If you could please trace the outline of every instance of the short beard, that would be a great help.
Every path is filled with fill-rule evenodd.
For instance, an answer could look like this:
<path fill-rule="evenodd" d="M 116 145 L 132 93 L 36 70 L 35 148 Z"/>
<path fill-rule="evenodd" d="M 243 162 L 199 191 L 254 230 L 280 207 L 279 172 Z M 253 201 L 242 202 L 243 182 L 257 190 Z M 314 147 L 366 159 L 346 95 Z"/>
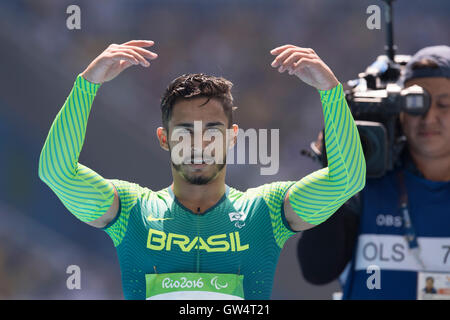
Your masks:
<path fill-rule="evenodd" d="M 211 164 L 214 166 L 215 172 L 208 177 L 202 176 L 192 176 L 186 175 L 183 169 L 183 164 L 175 164 L 172 160 L 172 165 L 175 170 L 189 183 L 195 185 L 204 185 L 215 179 L 220 172 L 222 171 L 226 164 L 226 156 L 225 154 L 221 164 Z M 169 146 L 169 152 L 171 155 L 171 149 Z"/>
<path fill-rule="evenodd" d="M 217 165 L 214 165 L 214 172 L 209 176 L 190 176 L 185 174 L 181 167 L 181 165 L 173 165 L 175 169 L 185 180 L 191 184 L 196 185 L 204 185 L 215 179 L 220 172 L 225 166 L 225 164 L 221 164 Z"/>
<path fill-rule="evenodd" d="M 172 162 L 172 164 L 174 168 L 185 180 L 191 184 L 196 185 L 204 185 L 215 179 L 216 177 L 225 166 L 225 163 L 217 165 L 214 165 L 215 172 L 210 176 L 209 177 L 201 176 L 190 176 L 185 174 L 182 167 L 184 165 L 177 165 Z"/>

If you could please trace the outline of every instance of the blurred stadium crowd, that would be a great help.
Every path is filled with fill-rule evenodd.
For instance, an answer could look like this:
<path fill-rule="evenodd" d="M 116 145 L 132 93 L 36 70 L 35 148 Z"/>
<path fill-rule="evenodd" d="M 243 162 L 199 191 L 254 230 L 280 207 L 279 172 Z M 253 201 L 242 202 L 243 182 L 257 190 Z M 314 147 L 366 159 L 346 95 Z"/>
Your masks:
<path fill-rule="evenodd" d="M 18 0 L 0 1 L 0 59 L 1 63 L 0 98 L 0 299 L 122 299 L 120 273 L 112 242 L 103 232 L 91 228 L 72 217 L 55 196 L 38 178 L 37 167 L 40 151 L 52 122 L 67 96 L 76 76 L 102 51 L 111 43 L 120 43 L 133 39 L 151 39 L 157 44 L 151 49 L 160 55 L 149 69 L 134 67 L 112 82 L 103 85 L 95 100 L 80 161 L 106 177 L 132 181 L 155 190 L 166 187 L 171 180 L 167 154 L 158 147 L 154 132 L 160 124 L 159 98 L 170 81 L 183 73 L 202 72 L 225 77 L 234 83 L 233 93 L 237 107 L 236 122 L 243 128 L 280 128 L 280 172 L 275 176 L 260 176 L 258 166 L 234 165 L 228 169 L 228 184 L 243 189 L 278 180 L 299 179 L 320 166 L 299 155 L 299 149 L 307 148 L 322 127 L 322 113 L 318 94 L 294 77 L 278 73 L 270 67 L 272 48 L 287 43 L 313 48 L 335 73 L 341 82 L 354 78 L 383 51 L 384 37 L 383 30 L 370 31 L 366 27 L 366 7 L 382 1 L 308 0 L 303 1 L 235 0 L 94 1 Z M 450 2 L 446 1 L 399 0 L 395 5 L 395 36 L 401 53 L 410 54 L 425 46 L 448 42 Z M 318 288 L 305 284 L 295 258 L 294 237 L 288 241 L 280 259 L 272 298 L 277 299 L 331 298 L 331 292 L 337 289 L 336 284 Z M 82 272 L 82 290 L 67 290 L 66 285 L 66 268 L 72 264 L 79 265 Z M 66 25 L 66 7 L 75 3 L 81 7 L 81 30 L 67 30 Z"/>

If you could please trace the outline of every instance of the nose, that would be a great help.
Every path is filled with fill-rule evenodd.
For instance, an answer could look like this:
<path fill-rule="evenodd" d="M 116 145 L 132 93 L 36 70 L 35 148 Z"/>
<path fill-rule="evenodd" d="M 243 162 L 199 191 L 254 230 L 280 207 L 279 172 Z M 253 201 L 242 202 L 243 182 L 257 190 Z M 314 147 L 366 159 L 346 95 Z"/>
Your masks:
<path fill-rule="evenodd" d="M 195 158 L 202 158 L 203 156 L 204 151 L 210 142 L 211 141 L 205 141 L 205 140 L 202 133 L 198 133 L 197 137 L 195 134 L 191 137 L 191 155 Z M 197 141 L 194 140 L 197 139 Z"/>
<path fill-rule="evenodd" d="M 428 126 L 430 126 L 437 123 L 439 120 L 439 110 L 435 103 L 432 103 L 429 109 L 421 118 L 424 124 Z"/>
<path fill-rule="evenodd" d="M 194 148 L 198 148 L 201 146 L 204 150 L 209 145 L 212 143 L 219 143 L 222 141 L 223 137 L 221 133 L 220 132 L 216 132 L 212 134 L 207 132 L 207 128 L 201 128 L 203 129 L 194 130 L 191 134 L 191 139 L 190 139 L 192 151 Z"/>

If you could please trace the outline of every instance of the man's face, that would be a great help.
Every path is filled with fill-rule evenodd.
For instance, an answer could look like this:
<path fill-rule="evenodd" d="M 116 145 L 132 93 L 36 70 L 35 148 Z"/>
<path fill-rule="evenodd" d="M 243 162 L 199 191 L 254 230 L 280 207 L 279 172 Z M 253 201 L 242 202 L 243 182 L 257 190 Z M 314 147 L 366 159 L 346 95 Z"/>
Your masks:
<path fill-rule="evenodd" d="M 413 85 L 418 85 L 427 90 L 431 97 L 431 107 L 425 115 L 417 116 L 410 115 L 404 112 L 400 114 L 400 120 L 403 131 L 407 138 L 410 151 L 424 157 L 440 157 L 450 155 L 450 79 L 439 77 L 423 78 L 411 79 L 406 83 L 406 87 Z"/>
<path fill-rule="evenodd" d="M 174 163 L 172 156 L 171 158 L 173 167 L 178 174 L 187 181 L 192 184 L 206 184 L 211 181 L 224 169 L 226 161 L 227 139 L 228 118 L 225 114 L 222 104 L 217 99 L 211 99 L 205 104 L 208 98 L 202 97 L 179 101 L 173 106 L 171 118 L 168 124 L 168 134 L 167 138 L 169 151 L 174 152 L 181 157 L 184 163 L 178 164 Z M 190 136 L 189 153 L 177 152 L 182 149 L 180 143 L 186 143 L 175 136 L 177 135 Z M 203 163 L 198 164 L 193 161 L 198 162 L 203 161 Z M 234 124 L 232 129 L 238 128 Z M 216 157 L 218 161 L 212 160 Z M 209 141 L 206 137 L 211 137 Z M 188 164 L 184 162 L 193 162 Z"/>
<path fill-rule="evenodd" d="M 434 284 L 434 283 L 433 279 L 430 278 L 426 280 L 426 287 L 429 288 L 433 288 Z"/>

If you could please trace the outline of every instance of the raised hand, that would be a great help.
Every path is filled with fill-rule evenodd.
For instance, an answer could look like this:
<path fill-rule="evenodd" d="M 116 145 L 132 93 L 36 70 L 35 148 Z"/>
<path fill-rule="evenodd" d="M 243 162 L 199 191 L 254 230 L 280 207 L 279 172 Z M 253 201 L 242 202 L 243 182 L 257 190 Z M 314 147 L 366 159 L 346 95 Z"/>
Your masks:
<path fill-rule="evenodd" d="M 125 69 L 133 65 L 141 65 L 144 67 L 149 67 L 151 63 L 145 59 L 155 59 L 159 56 L 155 53 L 142 48 L 155 45 L 153 41 L 141 40 L 133 40 L 122 44 L 112 44 L 93 60 L 82 74 L 81 74 L 83 78 L 90 82 L 100 84 L 112 80 Z"/>
<path fill-rule="evenodd" d="M 300 47 L 292 45 L 285 45 L 272 49 L 270 53 L 277 56 L 270 65 L 275 68 L 278 67 L 278 71 L 282 73 L 287 70 L 290 75 L 295 75 L 304 82 L 320 90 L 328 90 L 334 88 L 339 82 L 331 70 L 320 58 L 313 49 Z"/>

